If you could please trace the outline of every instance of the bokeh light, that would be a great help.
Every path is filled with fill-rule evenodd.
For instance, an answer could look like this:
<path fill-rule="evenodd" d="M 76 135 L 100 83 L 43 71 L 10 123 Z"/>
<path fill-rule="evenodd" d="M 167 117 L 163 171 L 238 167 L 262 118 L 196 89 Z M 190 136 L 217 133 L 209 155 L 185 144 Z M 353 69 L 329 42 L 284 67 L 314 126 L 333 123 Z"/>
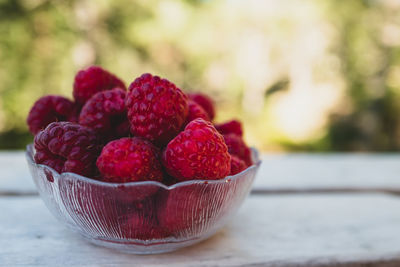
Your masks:
<path fill-rule="evenodd" d="M 314 0 L 300 1 L 290 0 L 276 1 L 270 0 L 166 1 L 142 0 L 138 1 L 116 0 L 88 1 L 4 0 L 0 5 L 0 149 L 20 149 L 33 139 L 27 131 L 25 120 L 30 107 L 36 99 L 45 94 L 59 94 L 71 97 L 73 77 L 78 70 L 93 64 L 100 65 L 117 74 L 129 83 L 141 73 L 150 72 L 168 78 L 186 91 L 200 91 L 213 95 L 218 105 L 217 122 L 236 117 L 243 120 L 248 143 L 263 150 L 352 151 L 392 151 L 400 149 L 400 6 L 397 0 L 323 1 Z"/>

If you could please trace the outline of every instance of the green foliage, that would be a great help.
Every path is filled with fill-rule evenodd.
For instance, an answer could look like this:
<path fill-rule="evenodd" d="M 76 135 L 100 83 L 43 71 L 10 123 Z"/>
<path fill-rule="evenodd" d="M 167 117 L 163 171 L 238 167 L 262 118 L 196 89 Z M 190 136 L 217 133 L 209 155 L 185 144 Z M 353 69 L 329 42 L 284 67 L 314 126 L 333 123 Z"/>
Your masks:
<path fill-rule="evenodd" d="M 244 119 L 248 142 L 263 149 L 279 149 L 309 151 L 394 151 L 400 149 L 400 77 L 400 5 L 391 6 L 393 1 L 310 1 L 293 9 L 292 1 L 280 1 L 275 5 L 253 1 L 200 1 L 108 0 L 94 1 L 0 0 L 0 149 L 23 149 L 31 139 L 24 121 L 35 99 L 47 94 L 58 94 L 71 97 L 73 77 L 78 70 L 92 64 L 98 64 L 119 75 L 128 83 L 143 72 L 151 72 L 167 77 L 186 90 L 200 90 L 213 95 L 219 104 L 218 121 L 236 117 Z M 338 88 L 343 83 L 343 92 L 338 102 L 320 121 L 316 128 L 306 135 L 297 129 L 278 124 L 283 121 L 281 104 L 294 97 L 301 101 L 303 93 L 291 95 L 304 77 L 294 72 L 303 70 L 299 64 L 313 71 L 308 86 L 318 86 L 316 79 Z M 297 43 L 302 44 L 304 34 L 315 32 L 323 35 L 317 42 L 328 40 L 326 47 L 315 45 L 316 55 L 304 60 L 301 49 L 294 54 Z M 317 99 L 306 103 L 304 107 L 316 104 Z M 337 62 L 338 70 L 336 74 L 332 62 Z M 315 46 L 314 39 L 307 39 L 310 44 Z M 326 26 L 317 29 L 320 21 Z M 291 114 L 297 115 L 296 106 Z M 301 88 L 306 95 L 308 88 Z M 304 127 L 313 127 L 308 124 L 304 122 Z M 293 120 L 306 120 L 300 117 Z"/>
<path fill-rule="evenodd" d="M 333 150 L 350 151 L 354 150 L 375 151 L 394 151 L 400 149 L 400 139 L 398 135 L 400 128 L 400 119 L 398 115 L 400 111 L 400 99 L 395 87 L 391 89 L 388 83 L 388 77 L 392 69 L 399 65 L 400 47 L 384 41 L 382 37 L 382 30 L 385 24 L 393 24 L 399 26 L 400 20 L 394 10 L 386 9 L 371 1 L 353 1 L 345 3 L 340 1 L 330 5 L 329 9 L 335 8 L 336 12 L 329 14 L 340 32 L 340 37 L 335 48 L 340 56 L 342 64 L 342 74 L 346 81 L 349 98 L 353 107 L 351 113 L 343 115 L 331 114 L 327 135 L 330 144 L 329 148 Z"/>

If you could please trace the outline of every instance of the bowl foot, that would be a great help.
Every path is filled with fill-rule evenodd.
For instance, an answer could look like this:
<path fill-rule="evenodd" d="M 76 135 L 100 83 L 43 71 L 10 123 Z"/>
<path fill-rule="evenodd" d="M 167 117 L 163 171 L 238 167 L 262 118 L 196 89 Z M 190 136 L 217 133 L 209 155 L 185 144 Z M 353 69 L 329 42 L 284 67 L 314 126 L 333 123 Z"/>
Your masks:
<path fill-rule="evenodd" d="M 119 252 L 133 254 L 143 255 L 154 254 L 158 254 L 165 253 L 177 250 L 184 247 L 190 246 L 199 242 L 207 238 L 207 237 L 188 240 L 184 241 L 174 242 L 162 241 L 158 243 L 157 242 L 149 244 L 143 244 L 132 242 L 117 242 L 101 238 L 95 238 L 97 239 L 85 237 L 86 240 L 95 245 L 119 251 Z"/>

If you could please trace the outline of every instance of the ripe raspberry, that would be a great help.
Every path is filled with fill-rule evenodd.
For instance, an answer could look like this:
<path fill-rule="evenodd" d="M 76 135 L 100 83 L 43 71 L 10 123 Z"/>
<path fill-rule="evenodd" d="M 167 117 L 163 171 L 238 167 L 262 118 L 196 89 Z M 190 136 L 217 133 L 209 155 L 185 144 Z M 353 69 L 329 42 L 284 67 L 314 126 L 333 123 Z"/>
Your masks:
<path fill-rule="evenodd" d="M 230 156 L 223 138 L 215 129 L 210 122 L 207 122 L 202 119 L 195 119 L 186 126 L 185 130 L 173 139 L 167 146 L 163 154 L 163 162 L 168 173 L 179 180 L 203 179 L 210 180 L 221 179 L 227 176 L 230 172 Z"/>
<path fill-rule="evenodd" d="M 234 155 L 231 155 L 231 170 L 230 175 L 234 175 L 241 172 L 242 171 L 247 167 L 245 162 L 241 159 Z"/>
<path fill-rule="evenodd" d="M 149 184 L 143 184 L 139 185 L 137 184 L 134 186 L 126 186 L 124 183 L 120 184 L 115 188 L 111 188 L 114 190 L 110 192 L 116 196 L 116 200 L 119 204 L 120 205 L 132 205 L 130 204 L 135 203 L 148 199 L 154 199 L 153 195 L 156 194 L 159 189 L 159 185 Z"/>
<path fill-rule="evenodd" d="M 149 142 L 140 138 L 135 137 L 133 138 L 123 138 L 109 142 L 103 149 L 96 163 L 99 170 L 103 177 L 103 181 L 118 183 L 138 181 L 162 181 L 162 174 L 161 165 L 159 161 L 159 152 L 157 148 Z"/>
<path fill-rule="evenodd" d="M 126 92 L 122 89 L 118 88 L 113 88 L 115 89 L 99 92 L 97 93 L 90 98 L 83 107 L 79 119 L 79 123 L 95 130 L 101 136 L 105 136 L 107 141 L 111 138 L 115 139 L 129 135 L 129 123 L 126 116 L 125 101 Z"/>
<path fill-rule="evenodd" d="M 93 174 L 94 170 L 94 163 L 100 150 L 98 139 L 94 131 L 86 127 L 70 122 L 53 122 L 35 136 L 34 145 L 36 150 L 35 159 L 36 163 L 40 164 L 44 164 L 55 169 L 58 173 L 67 172 L 73 172 L 82 175 L 89 176 Z"/>
<path fill-rule="evenodd" d="M 224 202 L 227 198 L 229 193 L 227 189 L 227 184 L 221 185 L 206 184 L 201 183 L 197 184 L 192 184 L 175 188 L 159 202 L 159 208 L 158 217 L 159 225 L 162 229 L 166 229 L 172 235 L 176 237 L 187 236 L 187 235 L 196 236 L 199 232 L 204 230 L 211 226 L 210 223 L 214 222 L 222 215 L 225 208 Z"/>
<path fill-rule="evenodd" d="M 240 121 L 236 120 L 232 120 L 227 122 L 219 124 L 216 124 L 215 127 L 222 135 L 229 134 L 233 133 L 239 136 L 242 136 L 243 134 L 242 126 Z"/>
<path fill-rule="evenodd" d="M 199 105 L 203 107 L 203 108 L 207 113 L 211 121 L 212 120 L 213 120 L 215 116 L 215 110 L 213 100 L 209 97 L 207 95 L 199 93 L 191 93 L 193 94 L 188 94 L 189 99 L 199 104 Z"/>
<path fill-rule="evenodd" d="M 68 179 L 61 179 L 59 182 L 61 196 L 68 212 L 76 223 L 82 228 L 106 236 L 116 238 L 129 237 L 130 231 L 128 227 L 124 230 L 127 221 L 130 217 L 137 216 L 140 218 L 156 218 L 157 212 L 154 207 L 154 200 L 156 196 L 151 197 L 159 188 L 154 185 L 149 185 L 125 186 L 122 183 L 115 187 L 99 186 L 85 186 L 86 182 L 82 181 L 72 181 Z M 89 216 L 92 224 L 86 224 Z"/>
<path fill-rule="evenodd" d="M 131 125 L 131 132 L 136 136 L 145 138 L 159 145 L 164 145 L 177 135 L 186 119 L 188 112 L 187 97 L 183 92 L 172 83 L 165 79 L 149 74 L 143 74 L 132 83 L 129 87 L 129 92 L 126 98 L 126 106 L 128 111 L 128 115 Z"/>
<path fill-rule="evenodd" d="M 186 125 L 190 122 L 197 118 L 201 118 L 207 121 L 210 121 L 209 117 L 207 113 L 200 105 L 193 101 L 189 100 L 188 103 L 188 115 L 185 124 Z"/>
<path fill-rule="evenodd" d="M 247 166 L 248 166 L 252 165 L 251 152 L 251 151 L 244 141 L 241 137 L 235 134 L 228 134 L 223 136 L 226 144 L 228 148 L 229 153 L 238 157 L 244 161 L 246 165 Z"/>
<path fill-rule="evenodd" d="M 166 229 L 158 226 L 156 220 L 153 218 L 144 216 L 141 214 L 132 214 L 126 221 L 125 223 L 121 225 L 121 231 L 124 238 L 132 239 L 147 240 L 160 239 L 164 237 L 168 236 Z"/>
<path fill-rule="evenodd" d="M 121 88 L 126 89 L 125 84 L 121 80 L 111 73 L 97 66 L 91 66 L 85 70 L 81 70 L 76 74 L 73 89 L 73 95 L 76 101 L 82 105 L 94 95 L 98 92 L 111 89 L 117 87 Z"/>
<path fill-rule="evenodd" d="M 71 119 L 74 115 L 73 111 L 74 109 L 74 103 L 66 98 L 61 96 L 49 95 L 41 98 L 35 102 L 31 109 L 27 118 L 27 123 L 29 127 L 30 132 L 35 135 L 49 124 L 56 121 L 67 121 Z"/>
<path fill-rule="evenodd" d="M 154 195 L 159 191 L 159 187 L 157 185 L 149 184 L 144 184 L 133 186 L 125 186 L 123 183 L 117 186 L 118 191 L 112 192 L 112 196 L 116 197 L 114 208 L 122 211 L 117 213 L 118 219 L 118 227 L 119 231 L 124 238 L 145 240 L 161 238 L 164 233 L 164 229 L 159 229 L 157 222 L 157 206 L 155 202 L 158 196 Z"/>

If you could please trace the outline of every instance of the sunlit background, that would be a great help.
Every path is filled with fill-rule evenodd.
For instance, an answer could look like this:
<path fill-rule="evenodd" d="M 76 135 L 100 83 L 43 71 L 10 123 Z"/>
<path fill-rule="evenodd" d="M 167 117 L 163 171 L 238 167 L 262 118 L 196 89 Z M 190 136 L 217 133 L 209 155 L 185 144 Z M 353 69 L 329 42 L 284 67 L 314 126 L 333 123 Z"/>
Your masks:
<path fill-rule="evenodd" d="M 151 72 L 167 78 L 186 91 L 201 91 L 214 96 L 218 106 L 217 122 L 236 117 L 244 121 L 245 137 L 249 144 L 266 151 L 395 151 L 400 149 L 400 0 L 352 1 L 320 0 L 284 1 L 266 0 L 186 1 L 114 0 L 90 1 L 0 0 L 0 149 L 21 149 L 32 140 L 25 124 L 26 115 L 34 101 L 45 94 L 58 94 L 71 97 L 73 78 L 78 70 L 93 64 L 100 65 L 121 77 L 128 84 L 142 72 Z"/>

